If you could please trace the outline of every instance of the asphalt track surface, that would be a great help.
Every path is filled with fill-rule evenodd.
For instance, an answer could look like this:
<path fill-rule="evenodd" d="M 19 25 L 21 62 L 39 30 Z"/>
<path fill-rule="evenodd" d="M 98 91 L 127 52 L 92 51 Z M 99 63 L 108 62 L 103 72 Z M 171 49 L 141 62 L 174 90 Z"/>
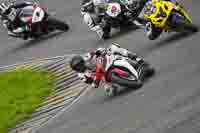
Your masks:
<path fill-rule="evenodd" d="M 143 87 L 136 91 L 132 91 L 113 98 L 106 97 L 101 89 L 94 89 L 90 91 L 71 109 L 64 112 L 48 124 L 39 129 L 36 133 L 189 133 L 198 133 L 200 130 L 200 62 L 199 58 L 200 56 L 199 48 L 200 49 L 199 41 L 200 42 L 199 33 L 191 34 L 176 34 L 164 35 L 159 39 L 155 41 L 148 41 L 141 29 L 136 30 L 132 30 L 123 34 L 118 34 L 113 38 L 104 43 L 97 38 L 96 35 L 89 31 L 87 27 L 81 21 L 79 10 L 79 0 L 43 0 L 42 3 L 50 8 L 50 11 L 56 12 L 58 18 L 64 19 L 69 23 L 71 28 L 69 32 L 59 34 L 55 34 L 49 37 L 44 38 L 38 41 L 24 41 L 8 38 L 4 30 L 1 27 L 0 45 L 0 65 L 10 64 L 25 60 L 29 58 L 40 57 L 57 56 L 76 52 L 81 53 L 83 49 L 93 48 L 108 44 L 113 41 L 119 42 L 122 46 L 138 53 L 155 66 L 157 72 L 155 76 L 145 83 Z M 190 10 L 194 23 L 198 25 L 200 21 L 199 15 L 200 9 L 200 0 L 182 0 L 182 2 Z"/>

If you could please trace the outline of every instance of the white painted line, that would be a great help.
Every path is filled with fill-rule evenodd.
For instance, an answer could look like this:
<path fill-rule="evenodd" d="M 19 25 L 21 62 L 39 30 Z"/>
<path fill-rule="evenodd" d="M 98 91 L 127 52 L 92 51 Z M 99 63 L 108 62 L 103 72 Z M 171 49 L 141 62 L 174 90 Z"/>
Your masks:
<path fill-rule="evenodd" d="M 69 58 L 77 54 L 66 54 L 61 56 L 48 57 L 44 58 L 46 57 L 42 58 L 44 57 L 39 58 L 41 57 L 35 58 L 26 58 L 27 61 L 15 63 L 15 64 L 8 65 L 4 66 L 0 66 L 0 69 L 6 69 L 4 68 L 14 67 L 20 64 L 26 64 L 32 62 L 32 60 L 40 59 L 43 60 L 51 60 L 55 59 L 62 58 L 66 57 Z M 70 51 L 73 51 L 86 52 L 91 49 L 70 49 Z"/>
<path fill-rule="evenodd" d="M 70 57 L 69 58 L 73 56 L 75 54 L 69 54 L 71 55 L 65 54 L 67 55 L 59 56 L 51 57 L 47 58 L 49 57 L 45 58 L 40 58 L 42 59 L 38 58 L 31 58 L 26 60 L 28 61 L 22 62 L 21 62 L 13 64 L 0 67 L 0 69 L 5 69 L 10 67 L 14 67 L 18 65 L 23 64 L 31 63 L 33 60 L 38 60 L 36 59 L 41 60 L 51 60 L 61 58 L 67 57 L 66 58 Z"/>

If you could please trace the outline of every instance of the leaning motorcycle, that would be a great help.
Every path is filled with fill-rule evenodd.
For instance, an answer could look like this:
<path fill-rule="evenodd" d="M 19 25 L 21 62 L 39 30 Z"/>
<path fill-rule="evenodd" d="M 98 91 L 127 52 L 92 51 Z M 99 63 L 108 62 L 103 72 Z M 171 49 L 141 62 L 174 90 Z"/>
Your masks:
<path fill-rule="evenodd" d="M 108 5 L 106 7 L 105 12 L 102 16 L 101 22 L 99 27 L 96 28 L 96 31 L 98 35 L 104 39 L 105 39 L 110 36 L 109 35 L 112 27 L 113 28 L 118 28 L 133 25 L 135 20 L 139 14 L 140 12 L 143 8 L 145 4 L 145 2 L 144 0 L 140 0 L 142 1 L 136 5 L 139 5 L 130 11 L 123 5 L 120 4 L 115 2 L 108 3 Z M 130 15 L 127 15 L 128 14 Z"/>
<path fill-rule="evenodd" d="M 37 38 L 43 35 L 47 34 L 56 30 L 65 31 L 67 31 L 69 28 L 68 24 L 55 18 L 49 14 L 47 13 L 47 9 L 46 9 L 42 7 L 37 3 L 33 3 L 33 5 L 29 6 L 19 9 L 19 14 L 18 16 L 21 21 L 27 25 L 29 30 L 24 33 L 24 32 L 18 34 L 28 34 L 28 37 L 31 38 Z M 11 18 L 12 20 L 13 14 L 11 11 L 9 15 L 8 13 L 8 18 Z M 21 35 L 18 36 L 21 37 Z"/>
<path fill-rule="evenodd" d="M 157 39 L 164 30 L 166 32 L 171 31 L 177 32 L 188 31 L 197 31 L 197 27 L 196 27 L 192 24 L 192 20 L 186 9 L 178 3 L 174 3 L 170 1 L 158 0 L 152 0 L 152 4 L 150 8 L 147 8 L 147 6 L 145 6 L 144 17 L 147 22 L 146 25 L 146 33 L 147 37 L 151 40 Z"/>
<path fill-rule="evenodd" d="M 109 96 L 114 96 L 125 89 L 129 88 L 132 89 L 136 89 L 142 86 L 144 79 L 152 75 L 154 71 L 154 70 L 149 64 L 143 65 L 142 64 L 136 67 L 136 62 L 133 62 L 135 61 L 129 59 L 129 58 L 118 55 L 109 54 L 105 57 L 107 61 L 105 71 L 101 85 L 102 85 L 104 89 L 106 94 Z"/>

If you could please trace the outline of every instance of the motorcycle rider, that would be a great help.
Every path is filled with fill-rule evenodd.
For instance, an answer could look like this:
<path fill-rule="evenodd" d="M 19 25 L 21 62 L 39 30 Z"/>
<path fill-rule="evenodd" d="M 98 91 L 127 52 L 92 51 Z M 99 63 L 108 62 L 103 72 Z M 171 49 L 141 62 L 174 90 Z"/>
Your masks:
<path fill-rule="evenodd" d="M 119 3 L 124 10 L 126 10 L 125 14 L 126 14 L 127 17 L 130 17 L 130 15 L 135 16 L 135 24 L 141 26 L 139 19 L 137 22 L 137 17 L 139 14 L 141 10 L 141 8 L 144 8 L 140 5 L 142 4 L 144 5 L 144 2 L 147 0 L 142 0 L 143 2 L 143 3 L 135 0 L 97 0 L 83 0 L 81 3 L 81 13 L 83 17 L 83 21 L 89 26 L 91 30 L 97 32 L 102 38 L 106 39 L 110 37 L 110 30 L 111 30 L 109 26 L 105 21 L 104 24 L 101 20 L 104 15 L 107 4 L 111 2 L 115 2 Z M 102 31 L 101 30 L 102 27 Z M 103 31 L 103 33 L 101 32 Z"/>
<path fill-rule="evenodd" d="M 108 29 L 105 24 L 104 26 L 100 24 L 101 22 L 101 20 L 104 14 L 104 7 L 106 6 L 106 2 L 103 0 L 83 0 L 81 3 L 81 15 L 82 13 L 84 23 L 85 23 L 89 26 L 91 30 L 97 32 L 101 37 L 106 39 L 109 38 L 109 31 L 104 31 Z M 103 34 L 102 32 L 103 29 Z"/>
<path fill-rule="evenodd" d="M 147 21 L 144 16 L 144 13 L 151 14 L 153 12 L 153 8 L 151 7 L 153 7 L 153 3 L 155 2 L 164 1 L 169 1 L 175 4 L 176 5 L 182 6 L 175 0 L 148 0 L 145 5 L 143 9 L 139 15 L 138 16 L 138 17 L 140 21 L 140 23 L 141 23 L 145 26 L 145 30 L 147 34 L 147 36 L 151 34 L 152 30 L 152 23 Z"/>
<path fill-rule="evenodd" d="M 29 6 L 33 4 L 33 3 L 25 1 L 19 1 L 21 2 L 11 3 L 1 3 L 0 6 L 0 13 L 1 19 L 3 23 L 3 26 L 8 29 L 8 35 L 11 36 L 18 37 L 22 37 L 25 41 L 28 37 L 28 34 L 24 34 L 24 33 L 29 31 L 29 29 L 27 25 L 25 23 L 21 22 L 20 18 L 18 16 L 20 12 L 20 9 Z"/>
<path fill-rule="evenodd" d="M 137 67 L 143 63 L 145 62 L 140 58 L 138 57 L 136 53 L 133 53 L 124 48 L 120 47 L 120 45 L 116 43 L 112 43 L 108 48 L 99 48 L 86 54 L 85 56 L 81 56 L 79 55 L 72 57 L 71 61 L 70 62 L 70 66 L 72 69 L 73 70 L 77 72 L 80 79 L 84 81 L 85 83 L 92 84 L 92 86 L 97 88 L 98 87 L 103 75 L 104 75 L 106 62 L 106 59 L 104 58 L 106 54 L 118 54 L 122 56 L 127 57 L 132 60 L 134 64 L 131 64 L 135 67 Z"/>

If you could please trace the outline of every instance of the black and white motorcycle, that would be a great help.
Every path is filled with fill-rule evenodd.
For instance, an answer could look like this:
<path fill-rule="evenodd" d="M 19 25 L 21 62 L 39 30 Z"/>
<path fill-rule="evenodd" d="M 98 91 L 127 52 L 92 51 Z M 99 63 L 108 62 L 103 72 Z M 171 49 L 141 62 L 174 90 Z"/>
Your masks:
<path fill-rule="evenodd" d="M 7 16 L 8 21 L 13 19 L 16 17 L 18 17 L 19 18 L 21 22 L 25 24 L 29 30 L 24 32 L 17 31 L 13 31 L 14 34 L 19 34 L 15 37 L 20 37 L 24 35 L 19 35 L 22 34 L 27 34 L 29 38 L 37 38 L 43 35 L 47 34 L 56 30 L 65 31 L 67 31 L 69 28 L 68 24 L 66 22 L 62 21 L 59 20 L 52 16 L 48 13 L 46 8 L 41 7 L 38 3 L 35 2 L 31 5 L 27 6 L 23 8 L 17 9 L 17 13 L 18 11 L 17 15 L 15 10 L 11 11 Z"/>

